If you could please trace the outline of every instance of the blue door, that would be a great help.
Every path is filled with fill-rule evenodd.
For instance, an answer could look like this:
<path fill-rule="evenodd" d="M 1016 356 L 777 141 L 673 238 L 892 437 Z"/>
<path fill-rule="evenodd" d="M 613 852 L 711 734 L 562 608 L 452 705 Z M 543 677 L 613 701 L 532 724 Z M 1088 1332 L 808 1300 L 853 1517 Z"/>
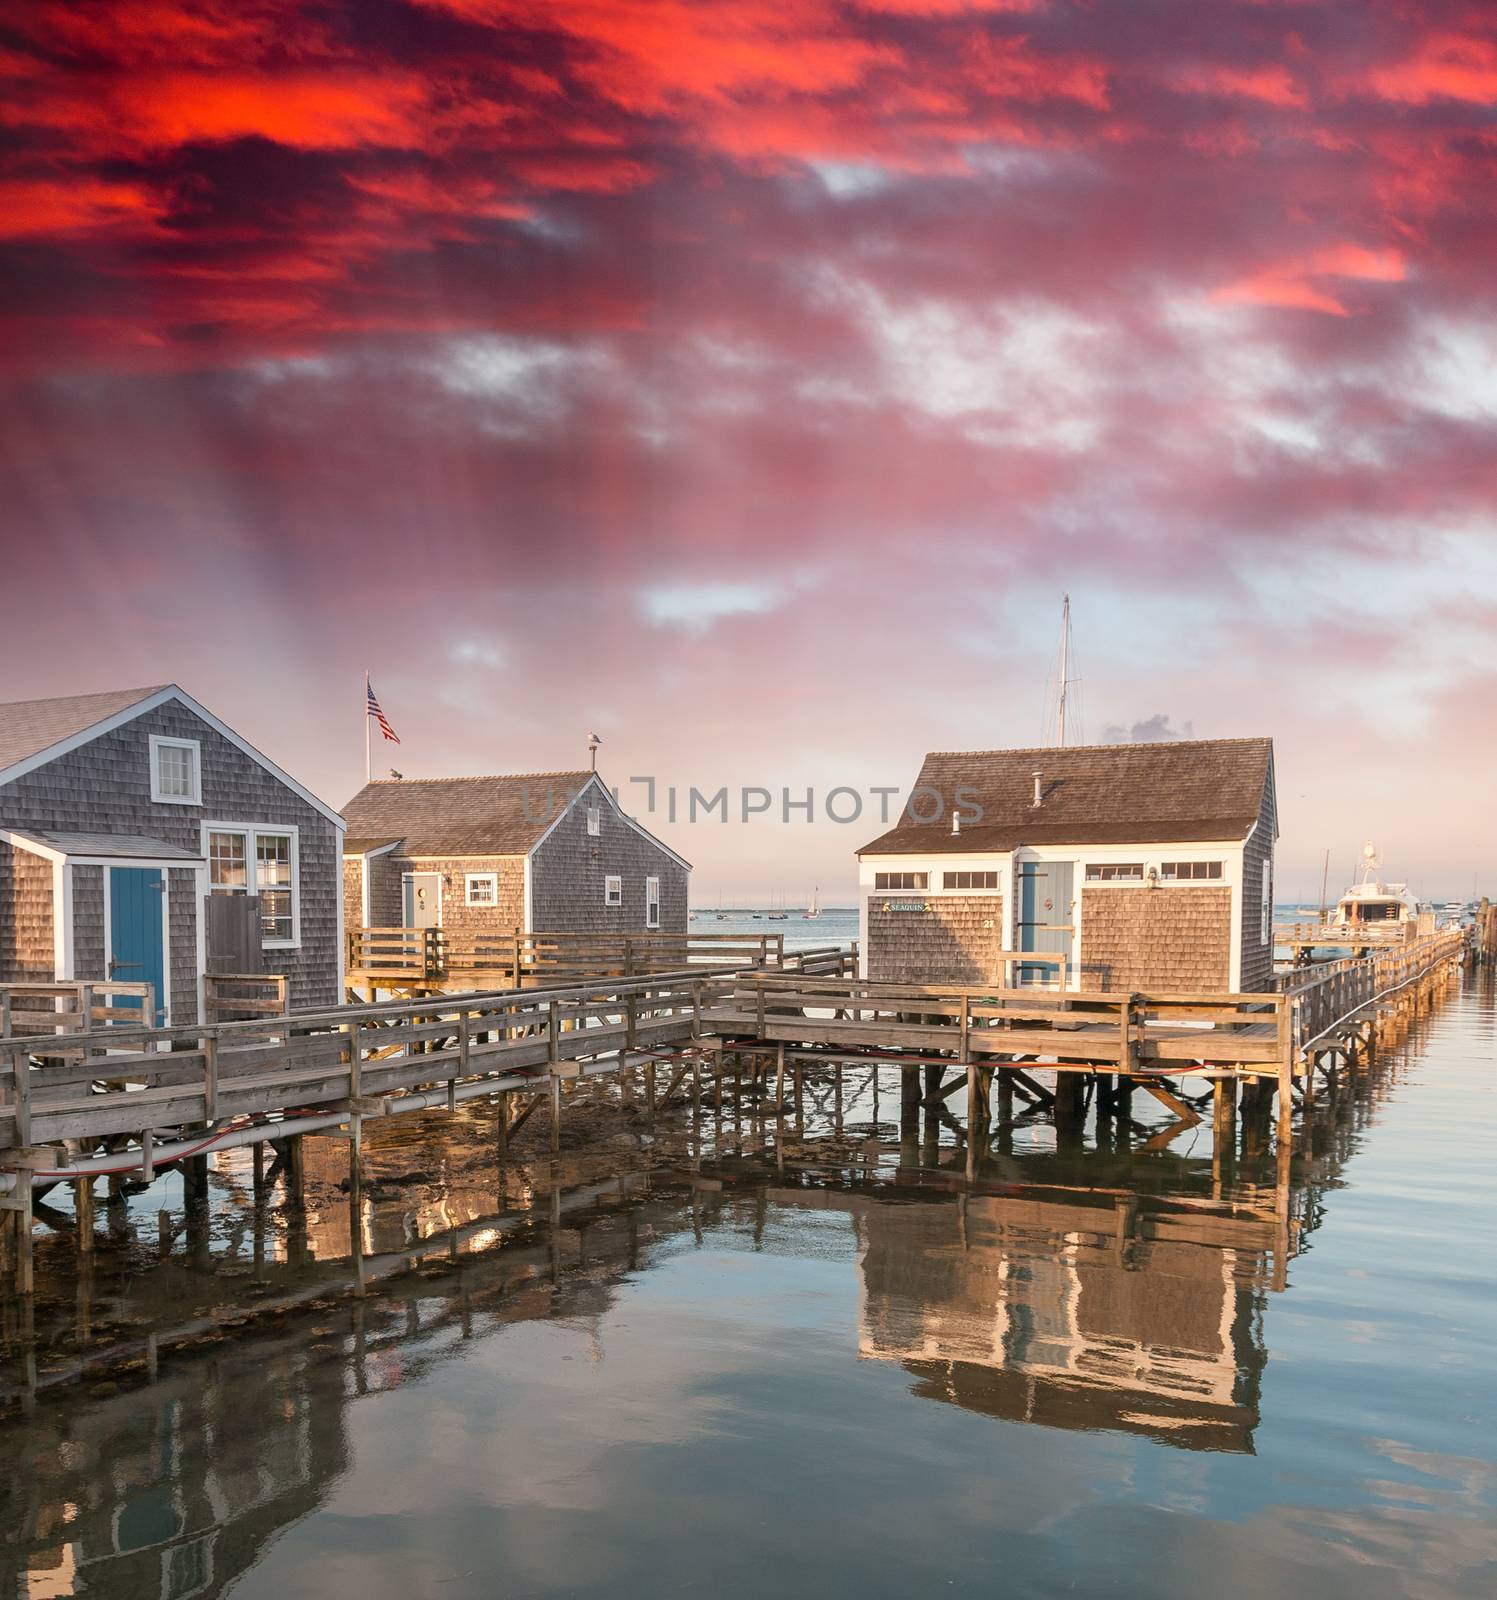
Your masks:
<path fill-rule="evenodd" d="M 1018 864 L 1017 873 L 1019 887 L 1018 946 L 1019 950 L 1070 956 L 1072 948 L 1072 903 L 1073 865 L 1068 862 L 1029 862 Z M 1016 980 L 1023 985 L 1054 984 L 1061 970 L 1051 963 L 1017 966 Z"/>
<path fill-rule="evenodd" d="M 110 943 L 109 978 L 121 982 L 153 984 L 157 1011 L 152 1021 L 158 1025 L 165 1020 L 164 997 L 165 961 L 164 935 L 165 923 L 165 887 L 161 868 L 110 867 Z"/>

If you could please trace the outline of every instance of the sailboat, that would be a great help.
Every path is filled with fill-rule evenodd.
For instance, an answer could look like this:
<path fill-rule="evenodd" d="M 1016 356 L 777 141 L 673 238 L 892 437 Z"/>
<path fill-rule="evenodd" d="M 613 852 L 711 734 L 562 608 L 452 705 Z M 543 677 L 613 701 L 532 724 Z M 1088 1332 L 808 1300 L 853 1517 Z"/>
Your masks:
<path fill-rule="evenodd" d="M 802 915 L 804 920 L 813 920 L 819 918 L 820 914 L 818 903 L 819 885 L 813 889 L 810 905 Z"/>

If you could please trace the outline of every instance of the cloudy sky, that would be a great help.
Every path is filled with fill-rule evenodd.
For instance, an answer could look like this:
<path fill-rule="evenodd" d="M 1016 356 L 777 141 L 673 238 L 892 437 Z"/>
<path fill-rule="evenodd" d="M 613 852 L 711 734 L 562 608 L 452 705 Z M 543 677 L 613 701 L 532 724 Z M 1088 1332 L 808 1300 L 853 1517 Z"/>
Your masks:
<path fill-rule="evenodd" d="M 1365 836 L 1430 893 L 1497 886 L 1491 811 L 1497 766 L 1497 10 L 1455 0 L 362 0 L 356 5 L 275 0 L 32 0 L 0 26 L 0 521 L 4 699 L 175 679 L 337 804 L 362 782 L 362 672 L 371 670 L 410 775 L 573 767 L 596 728 L 607 775 L 703 787 L 910 784 L 924 749 L 1039 743 L 1062 591 L 1073 596 L 1085 737 L 1272 733 L 1278 743 L 1284 890 L 1315 894 L 1324 849 L 1343 879 Z M 697 894 L 846 889 L 867 825 L 671 823 L 647 819 L 698 864 Z"/>

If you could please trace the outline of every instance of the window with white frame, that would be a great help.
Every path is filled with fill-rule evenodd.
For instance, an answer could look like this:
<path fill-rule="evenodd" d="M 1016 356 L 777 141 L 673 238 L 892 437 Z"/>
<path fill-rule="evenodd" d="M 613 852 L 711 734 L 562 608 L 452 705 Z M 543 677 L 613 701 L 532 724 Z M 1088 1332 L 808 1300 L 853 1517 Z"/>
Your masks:
<path fill-rule="evenodd" d="M 1184 881 L 1219 880 L 1223 879 L 1223 863 L 1219 861 L 1167 861 L 1160 864 L 1160 879 L 1167 882 Z"/>
<path fill-rule="evenodd" d="M 999 873 L 995 870 L 961 870 L 944 872 L 942 881 L 944 890 L 973 890 L 994 891 L 999 888 Z"/>
<path fill-rule="evenodd" d="M 1260 943 L 1269 944 L 1272 937 L 1272 869 L 1270 861 L 1266 860 L 1262 864 L 1261 883 L 1261 908 Z"/>
<path fill-rule="evenodd" d="M 268 948 L 291 948 L 299 944 L 299 901 L 297 832 L 294 828 L 211 824 L 204 829 L 210 893 L 222 895 L 255 894 L 258 898 L 264 946 Z"/>
<path fill-rule="evenodd" d="M 650 876 L 645 879 L 645 891 L 646 929 L 656 929 L 660 928 L 660 879 L 656 876 Z"/>
<path fill-rule="evenodd" d="M 201 804 L 200 745 L 198 741 L 152 735 L 149 739 L 149 751 L 151 775 L 151 795 L 153 802 L 192 805 Z"/>
<path fill-rule="evenodd" d="M 903 871 L 875 872 L 875 891 L 908 890 L 923 890 L 928 888 L 929 875 L 925 872 Z"/>
<path fill-rule="evenodd" d="M 597 837 L 601 836 L 601 806 L 594 805 L 588 807 L 586 812 L 587 832 L 589 836 Z"/>
<path fill-rule="evenodd" d="M 622 877 L 617 875 L 607 875 L 605 879 L 605 905 L 613 907 L 622 906 Z"/>
<path fill-rule="evenodd" d="M 466 902 L 468 906 L 496 906 L 498 901 L 497 874 L 492 873 L 465 874 Z"/>
<path fill-rule="evenodd" d="M 1144 879 L 1144 868 L 1142 863 L 1087 863 L 1085 871 L 1086 882 L 1127 882 L 1142 883 Z"/>

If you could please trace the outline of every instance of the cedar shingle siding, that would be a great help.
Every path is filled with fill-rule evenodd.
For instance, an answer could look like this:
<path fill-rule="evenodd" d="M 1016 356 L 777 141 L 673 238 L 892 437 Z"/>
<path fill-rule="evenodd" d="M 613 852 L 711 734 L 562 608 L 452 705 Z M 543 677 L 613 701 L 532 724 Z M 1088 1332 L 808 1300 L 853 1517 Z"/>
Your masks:
<path fill-rule="evenodd" d="M 1086 886 L 1081 891 L 1081 988 L 1131 992 L 1220 991 L 1230 988 L 1231 890 L 1228 886 L 1150 887 L 1132 885 L 1109 888 Z"/>
<path fill-rule="evenodd" d="M 925 911 L 885 910 L 885 906 L 921 904 L 921 895 L 877 895 L 870 898 L 868 906 L 868 976 L 873 979 L 926 983 L 978 984 L 1002 980 L 997 957 L 1003 949 L 1003 898 L 995 894 L 966 896 L 948 895 L 924 900 Z"/>
<path fill-rule="evenodd" d="M 148 836 L 198 855 L 202 853 L 202 821 L 297 827 L 301 947 L 264 952 L 264 971 L 288 975 L 293 1008 L 326 1007 L 337 1003 L 340 832 L 334 823 L 181 703 L 169 701 L 0 787 L 0 827 Z M 172 1022 L 187 1025 L 197 1020 L 197 899 L 194 871 L 172 867 L 168 887 Z M 202 805 L 162 804 L 151 800 L 149 737 L 152 733 L 199 742 Z M 105 963 L 101 868 L 74 868 L 75 968 L 78 977 L 104 977 Z M 27 888 L 16 908 L 27 920 L 18 932 L 33 960 L 39 937 L 33 891 Z M 28 856 L 46 877 L 46 977 L 54 976 L 51 939 L 51 864 Z M 11 904 L 0 860 L 0 910 Z M 0 933 L 0 960 L 7 955 Z"/>
<path fill-rule="evenodd" d="M 394 904 L 404 908 L 404 874 L 437 872 L 442 876 L 442 904 L 441 925 L 448 930 L 462 932 L 512 932 L 523 925 L 524 905 L 524 862 L 520 857 L 492 857 L 416 859 L 395 855 L 385 858 L 389 863 L 386 893 L 393 891 Z M 498 896 L 496 904 L 469 906 L 466 902 L 466 875 L 490 873 L 496 875 Z M 395 925 L 402 925 L 403 909 L 396 916 Z"/>
<path fill-rule="evenodd" d="M 55 975 L 55 956 L 53 926 L 53 879 L 51 863 L 37 856 L 0 840 L 0 981 L 47 981 Z"/>

